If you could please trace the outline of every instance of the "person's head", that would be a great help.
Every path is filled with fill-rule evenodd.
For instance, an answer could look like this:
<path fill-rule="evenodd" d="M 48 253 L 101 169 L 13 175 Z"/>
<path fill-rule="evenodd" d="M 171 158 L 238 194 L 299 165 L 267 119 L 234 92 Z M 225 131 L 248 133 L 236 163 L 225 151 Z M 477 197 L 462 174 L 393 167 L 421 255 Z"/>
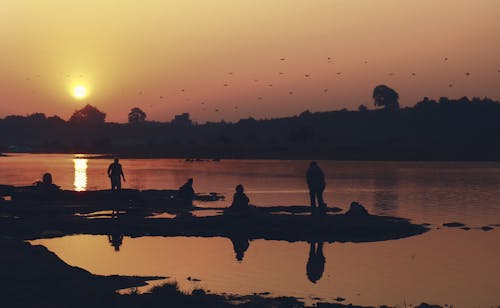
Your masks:
<path fill-rule="evenodd" d="M 44 175 L 43 173 L 42 181 L 43 183 L 49 185 L 47 184 L 52 184 L 52 175 L 49 173 L 45 173 Z"/>
<path fill-rule="evenodd" d="M 244 192 L 244 188 L 242 184 L 238 184 L 235 189 L 237 193 L 238 193 L 240 194 Z"/>
<path fill-rule="evenodd" d="M 311 167 L 316 167 L 317 166 L 317 162 L 315 161 L 311 161 L 310 166 Z"/>
<path fill-rule="evenodd" d="M 188 184 L 191 185 L 193 184 L 193 179 L 191 178 L 190 177 L 187 181 Z"/>
<path fill-rule="evenodd" d="M 114 158 L 114 163 L 119 163 L 119 158 Z"/>

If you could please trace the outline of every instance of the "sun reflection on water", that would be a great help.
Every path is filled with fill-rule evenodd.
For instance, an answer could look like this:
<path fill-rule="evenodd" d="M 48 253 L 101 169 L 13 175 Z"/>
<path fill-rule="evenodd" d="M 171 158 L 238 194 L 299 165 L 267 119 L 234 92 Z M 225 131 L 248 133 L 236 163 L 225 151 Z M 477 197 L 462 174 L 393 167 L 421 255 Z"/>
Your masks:
<path fill-rule="evenodd" d="M 73 158 L 74 166 L 74 187 L 75 191 L 85 191 L 87 187 L 87 165 L 88 159 L 79 158 L 75 158 L 74 160 Z"/>

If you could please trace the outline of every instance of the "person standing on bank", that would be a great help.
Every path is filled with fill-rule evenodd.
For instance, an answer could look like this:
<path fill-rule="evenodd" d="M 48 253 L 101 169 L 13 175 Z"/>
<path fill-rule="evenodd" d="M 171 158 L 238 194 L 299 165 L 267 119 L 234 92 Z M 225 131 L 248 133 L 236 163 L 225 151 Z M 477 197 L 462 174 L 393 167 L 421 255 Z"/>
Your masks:
<path fill-rule="evenodd" d="M 324 173 L 315 161 L 312 161 L 307 171 L 306 177 L 309 190 L 311 205 L 311 210 L 314 214 L 316 210 L 316 200 L 317 198 L 318 208 L 322 211 L 326 210 L 326 205 L 323 199 L 323 192 L 325 188 L 325 182 Z"/>
<path fill-rule="evenodd" d="M 123 181 L 126 182 L 122 167 L 120 163 L 118 158 L 115 158 L 113 163 L 109 165 L 107 172 L 111 182 L 111 190 L 121 190 L 121 180 L 123 177 Z"/>

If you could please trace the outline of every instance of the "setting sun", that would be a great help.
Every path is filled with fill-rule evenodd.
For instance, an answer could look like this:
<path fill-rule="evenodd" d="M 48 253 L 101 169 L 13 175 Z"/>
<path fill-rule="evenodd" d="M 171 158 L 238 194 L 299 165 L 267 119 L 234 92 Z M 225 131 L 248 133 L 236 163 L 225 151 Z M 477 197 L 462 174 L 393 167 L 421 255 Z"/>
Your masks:
<path fill-rule="evenodd" d="M 80 86 L 76 86 L 73 90 L 73 96 L 78 99 L 82 99 L 86 97 L 87 95 L 87 90 L 84 86 L 78 85 Z"/>

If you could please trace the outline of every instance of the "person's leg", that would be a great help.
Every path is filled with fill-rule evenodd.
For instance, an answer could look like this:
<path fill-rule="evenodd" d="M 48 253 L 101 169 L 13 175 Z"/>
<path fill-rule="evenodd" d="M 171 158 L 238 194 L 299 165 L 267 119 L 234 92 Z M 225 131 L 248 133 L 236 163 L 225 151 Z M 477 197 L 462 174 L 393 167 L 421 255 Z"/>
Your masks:
<path fill-rule="evenodd" d="M 316 205 L 315 194 L 316 194 L 314 190 L 313 189 L 309 189 L 310 199 L 311 210 L 314 211 Z"/>
<path fill-rule="evenodd" d="M 324 210 L 326 208 L 326 204 L 324 203 L 323 196 L 324 188 L 322 188 L 317 191 L 318 207 Z"/>
<path fill-rule="evenodd" d="M 116 183 L 117 190 L 121 190 L 121 180 L 118 176 Z"/>

